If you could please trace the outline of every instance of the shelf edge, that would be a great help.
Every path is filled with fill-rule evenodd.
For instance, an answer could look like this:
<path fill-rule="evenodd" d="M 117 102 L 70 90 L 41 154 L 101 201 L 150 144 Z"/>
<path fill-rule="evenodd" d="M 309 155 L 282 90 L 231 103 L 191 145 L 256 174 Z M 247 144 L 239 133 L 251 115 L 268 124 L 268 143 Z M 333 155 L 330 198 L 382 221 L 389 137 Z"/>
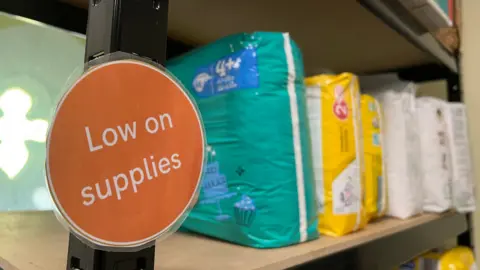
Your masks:
<path fill-rule="evenodd" d="M 395 234 L 378 239 L 358 248 L 357 255 L 359 267 L 360 270 L 383 269 L 391 269 L 427 251 L 444 245 L 447 240 L 455 238 L 459 235 L 467 230 L 467 217 L 463 214 L 448 214 L 440 218 Z M 382 252 L 388 250 L 390 252 Z"/>
<path fill-rule="evenodd" d="M 405 23 L 381 0 L 357 0 L 358 2 L 393 29 L 410 41 L 414 45 L 418 48 L 434 57 L 438 61 L 450 69 L 453 73 L 458 73 L 458 68 L 455 57 L 448 52 L 433 35 L 427 32 L 422 34 L 418 34 Z"/>

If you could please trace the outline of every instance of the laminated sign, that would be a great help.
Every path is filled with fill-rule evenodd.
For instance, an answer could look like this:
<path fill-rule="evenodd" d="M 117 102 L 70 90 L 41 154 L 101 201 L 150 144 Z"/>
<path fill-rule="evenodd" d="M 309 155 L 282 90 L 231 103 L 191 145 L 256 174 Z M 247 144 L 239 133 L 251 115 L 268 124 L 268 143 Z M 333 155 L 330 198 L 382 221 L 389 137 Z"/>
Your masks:
<path fill-rule="evenodd" d="M 88 71 L 73 85 L 60 102 L 48 137 L 47 176 L 49 189 L 60 215 L 75 234 L 96 246 L 103 247 L 138 247 L 151 242 L 166 233 L 175 230 L 183 220 L 188 210 L 194 203 L 203 169 L 205 140 L 202 124 L 196 107 L 181 85 L 160 69 L 145 63 L 133 60 L 119 60 L 100 65 Z"/>

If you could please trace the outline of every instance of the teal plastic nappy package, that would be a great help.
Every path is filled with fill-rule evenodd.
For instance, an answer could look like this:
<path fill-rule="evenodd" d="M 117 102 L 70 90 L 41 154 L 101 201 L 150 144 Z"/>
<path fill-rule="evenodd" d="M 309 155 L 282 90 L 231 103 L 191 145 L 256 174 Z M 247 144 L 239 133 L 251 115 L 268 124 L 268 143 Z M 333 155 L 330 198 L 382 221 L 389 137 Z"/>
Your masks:
<path fill-rule="evenodd" d="M 208 160 L 198 201 L 183 225 L 184 229 L 255 248 L 275 248 L 294 244 L 317 238 L 317 216 L 309 134 L 305 98 L 303 65 L 301 52 L 287 33 L 254 32 L 229 36 L 169 61 L 167 67 L 189 90 L 199 107 L 205 127 L 208 144 Z"/>

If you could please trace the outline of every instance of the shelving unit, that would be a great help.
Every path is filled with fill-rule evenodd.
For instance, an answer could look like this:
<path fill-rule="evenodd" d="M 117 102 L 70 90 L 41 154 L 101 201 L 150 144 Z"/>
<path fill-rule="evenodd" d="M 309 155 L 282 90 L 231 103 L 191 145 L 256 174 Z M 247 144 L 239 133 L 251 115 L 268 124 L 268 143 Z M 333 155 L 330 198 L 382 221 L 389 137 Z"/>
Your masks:
<path fill-rule="evenodd" d="M 466 220 L 464 215 L 451 213 L 441 215 L 428 214 L 407 220 L 384 219 L 370 225 L 364 230 L 341 238 L 321 237 L 320 239 L 299 245 L 279 249 L 261 250 L 243 247 L 199 236 L 181 233 L 177 233 L 166 240 L 157 244 L 156 260 L 159 264 L 158 269 L 202 269 L 209 270 L 284 269 L 310 262 L 325 259 L 332 255 L 355 248 L 358 269 L 387 269 L 399 264 L 432 247 L 441 245 L 443 240 L 453 238 L 466 230 Z M 22 270 L 40 270 L 65 269 L 68 234 L 67 230 L 59 223 L 52 212 L 29 212 L 25 213 L 4 213 L 0 215 L 0 256 L 5 261 Z M 382 256 L 375 255 L 380 251 L 386 250 L 390 252 L 382 252 Z M 402 248 L 393 250 L 397 245 L 401 244 Z"/>
<path fill-rule="evenodd" d="M 184 43 L 183 48 L 195 47 L 236 32 L 261 30 L 290 32 L 304 54 L 306 74 L 312 74 L 320 72 L 327 68 L 334 71 L 351 71 L 357 73 L 370 73 L 401 70 L 406 71 L 426 67 L 432 70 L 445 72 L 441 76 L 450 81 L 450 91 L 459 91 L 457 58 L 443 48 L 433 35 L 427 32 L 404 11 L 395 9 L 382 0 L 347 0 L 325 1 L 305 0 L 300 2 L 280 1 L 170 0 L 169 36 Z M 159 269 L 230 269 L 286 269 L 309 263 L 320 263 L 340 254 L 345 254 L 347 259 L 355 262 L 357 269 L 389 269 L 431 248 L 439 246 L 446 240 L 456 237 L 467 230 L 467 217 L 462 214 L 448 213 L 443 215 L 424 215 L 408 220 L 384 219 L 370 225 L 363 231 L 339 238 L 322 237 L 318 240 L 291 247 L 271 250 L 259 250 L 242 247 L 204 237 L 179 233 L 157 244 L 157 259 Z M 40 270 L 65 269 L 68 234 L 51 212 L 30 212 L 26 213 L 0 213 L 0 269 L 10 270 L 12 264 L 22 270 Z M 30 17 L 57 26 L 81 33 L 85 32 L 87 0 L 63 0 L 61 4 L 53 0 L 17 0 L 13 1 L 0 1 L 0 10 L 22 16 Z M 28 3 L 32 4 L 28 8 L 18 8 Z M 58 21 L 50 18 L 60 13 Z"/>

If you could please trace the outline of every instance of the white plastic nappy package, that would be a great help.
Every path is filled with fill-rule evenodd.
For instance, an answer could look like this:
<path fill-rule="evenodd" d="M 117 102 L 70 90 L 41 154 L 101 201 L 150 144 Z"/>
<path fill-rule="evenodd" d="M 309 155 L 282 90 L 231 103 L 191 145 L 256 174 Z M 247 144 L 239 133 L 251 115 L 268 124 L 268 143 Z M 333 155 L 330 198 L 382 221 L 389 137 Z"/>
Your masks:
<path fill-rule="evenodd" d="M 452 196 L 450 154 L 447 135 L 447 129 L 446 112 L 448 105 L 446 101 L 431 97 L 421 97 L 416 100 L 416 112 L 418 124 L 418 132 L 420 151 L 420 176 L 423 186 L 423 211 L 440 213 L 449 210 L 452 206 Z"/>
<path fill-rule="evenodd" d="M 452 178 L 452 199 L 454 208 L 459 212 L 471 212 L 475 211 L 475 198 L 473 176 L 471 161 L 470 148 L 467 131 L 466 107 L 463 103 L 448 103 L 448 109 L 446 115 L 448 131 L 447 132 L 447 136 L 451 154 Z"/>
<path fill-rule="evenodd" d="M 405 219 L 421 213 L 423 207 L 422 184 L 419 174 L 419 152 L 417 124 L 415 110 L 415 99 L 416 85 L 413 83 L 399 80 L 397 76 L 393 74 L 384 74 L 386 75 L 370 76 L 361 77 L 360 81 L 362 92 L 372 95 L 379 101 L 382 106 L 383 112 L 383 134 L 384 142 L 383 147 L 385 163 L 385 175 L 387 179 L 388 187 L 388 210 L 387 215 L 398 218 Z"/>

